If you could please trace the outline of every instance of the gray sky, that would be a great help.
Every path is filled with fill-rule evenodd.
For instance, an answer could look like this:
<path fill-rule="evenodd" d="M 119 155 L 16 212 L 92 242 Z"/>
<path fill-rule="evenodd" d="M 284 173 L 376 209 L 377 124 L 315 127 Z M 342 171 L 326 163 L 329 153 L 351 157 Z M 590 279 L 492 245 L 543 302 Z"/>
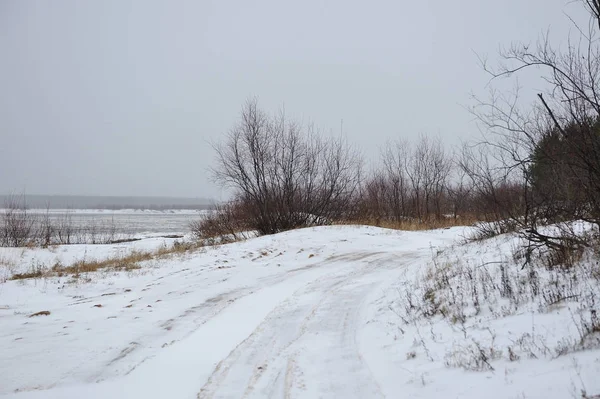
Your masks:
<path fill-rule="evenodd" d="M 15 191 L 44 194 L 203 196 L 221 197 L 220 190 L 210 182 L 206 169 L 214 158 L 209 142 L 218 139 L 234 124 L 245 99 L 255 95 L 264 109 L 273 112 L 285 104 L 286 113 L 330 131 L 339 132 L 341 119 L 348 139 L 359 146 L 367 157 L 373 157 L 388 138 L 415 137 L 420 133 L 440 134 L 449 144 L 476 134 L 476 126 L 462 105 L 468 105 L 470 92 L 485 93 L 488 76 L 479 68 L 474 51 L 494 58 L 499 46 L 514 41 L 533 41 L 550 26 L 559 33 L 569 29 L 564 13 L 577 14 L 579 4 L 567 4 L 569 0 L 486 0 L 294 1 L 269 0 L 247 1 L 82 1 L 43 1 L 1 0 L 0 9 L 0 193 Z"/>

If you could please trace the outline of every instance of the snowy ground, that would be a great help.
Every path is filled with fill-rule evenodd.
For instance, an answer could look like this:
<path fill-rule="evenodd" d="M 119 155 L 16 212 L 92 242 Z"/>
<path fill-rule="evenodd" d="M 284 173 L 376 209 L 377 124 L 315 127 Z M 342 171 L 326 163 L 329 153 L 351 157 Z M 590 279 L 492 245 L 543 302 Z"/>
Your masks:
<path fill-rule="evenodd" d="M 304 229 L 206 249 L 147 264 L 136 272 L 95 272 L 91 282 L 78 282 L 66 277 L 0 283 L 0 396 L 22 398 L 264 398 L 340 398 L 413 397 L 582 398 L 581 391 L 600 395 L 600 352 L 591 340 L 585 347 L 576 346 L 581 309 L 570 303 L 543 309 L 535 298 L 527 299 L 526 289 L 518 289 L 520 275 L 514 271 L 509 280 L 522 299 L 515 302 L 495 294 L 492 282 L 486 306 L 469 302 L 479 294 L 457 301 L 454 281 L 431 294 L 427 287 L 456 266 L 463 275 L 493 261 L 511 262 L 515 239 L 504 237 L 468 245 L 457 244 L 468 231 L 456 228 L 426 232 L 402 232 L 368 227 L 338 226 Z M 122 245 L 160 246 L 159 238 Z M 483 281 L 496 281 L 497 268 L 482 276 Z M 115 246 L 95 246 L 97 251 L 113 251 Z M 430 301 L 436 305 L 433 312 L 424 312 Z M 588 291 L 578 285 L 573 289 L 580 294 Z M 30 317 L 33 313 L 45 311 L 50 314 Z M 459 277 L 455 284 L 469 285 Z M 564 347 L 566 352 L 557 354 L 555 349 Z M 547 281 L 539 278 L 542 289 Z"/>
<path fill-rule="evenodd" d="M 47 248 L 26 247 L 22 248 L 0 247 L 0 283 L 5 281 L 15 274 L 31 272 L 41 268 L 52 268 L 55 264 L 69 265 L 82 260 L 89 261 L 105 259 L 109 257 L 125 256 L 134 251 L 150 251 L 157 250 L 162 246 L 171 247 L 175 241 L 183 241 L 192 239 L 189 234 L 180 234 L 174 235 L 169 232 L 163 233 L 153 233 L 137 234 L 131 237 L 137 240 L 113 244 L 102 244 L 96 245 L 88 244 L 54 245 Z M 0 285 L 0 295 L 3 289 Z"/>

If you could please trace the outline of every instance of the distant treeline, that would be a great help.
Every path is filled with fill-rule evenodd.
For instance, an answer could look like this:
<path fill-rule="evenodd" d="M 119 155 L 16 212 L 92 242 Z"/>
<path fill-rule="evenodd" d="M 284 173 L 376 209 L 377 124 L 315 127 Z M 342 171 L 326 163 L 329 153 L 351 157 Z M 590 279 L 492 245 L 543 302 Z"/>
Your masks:
<path fill-rule="evenodd" d="M 211 201 L 206 198 L 153 197 L 130 197 L 108 196 L 68 196 L 56 195 L 52 196 L 42 195 L 28 195 L 26 197 L 26 207 L 30 209 L 98 209 L 116 210 L 123 209 L 140 209 L 157 210 L 180 209 L 188 209 L 201 210 L 211 208 Z M 9 195 L 0 195 L 0 208 L 11 196 Z"/>

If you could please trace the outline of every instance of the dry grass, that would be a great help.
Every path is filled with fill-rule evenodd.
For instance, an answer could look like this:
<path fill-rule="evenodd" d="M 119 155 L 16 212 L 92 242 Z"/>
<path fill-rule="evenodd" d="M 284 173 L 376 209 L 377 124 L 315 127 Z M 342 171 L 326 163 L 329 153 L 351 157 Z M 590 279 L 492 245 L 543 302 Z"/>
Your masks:
<path fill-rule="evenodd" d="M 51 270 L 53 272 L 57 275 L 60 276 L 71 274 L 77 274 L 95 272 L 101 269 L 106 269 L 123 270 L 127 271 L 134 270 L 141 268 L 139 263 L 153 259 L 153 252 L 137 251 L 135 250 L 130 253 L 100 260 L 91 259 L 89 260 L 84 259 L 77 261 L 70 265 L 66 266 L 59 264 L 54 265 Z"/>
<path fill-rule="evenodd" d="M 37 271 L 33 271 L 24 273 L 17 273 L 11 276 L 10 280 L 30 279 L 31 278 L 39 278 L 44 276 L 44 272 L 41 270 L 35 270 Z"/>
<path fill-rule="evenodd" d="M 47 311 L 42 311 L 34 313 L 28 316 L 28 317 L 32 318 L 31 317 L 43 316 L 47 316 L 51 314 L 51 312 L 46 310 Z"/>
<path fill-rule="evenodd" d="M 6 282 L 14 273 L 15 268 L 16 270 L 16 265 L 15 261 L 6 257 L 2 256 L 0 256 L 0 283 Z"/>
<path fill-rule="evenodd" d="M 335 224 L 345 225 L 346 224 L 357 224 L 373 226 L 398 230 L 413 231 L 428 230 L 446 228 L 460 226 L 470 226 L 480 221 L 474 217 L 467 217 L 451 218 L 453 217 L 439 219 L 425 220 L 421 221 L 417 219 L 409 219 L 397 221 L 391 220 L 385 220 L 365 219 L 349 221 L 337 222 Z"/>
<path fill-rule="evenodd" d="M 56 264 L 50 268 L 36 268 L 26 273 L 13 274 L 10 279 L 15 280 L 56 276 L 61 277 L 67 275 L 79 276 L 84 273 L 88 273 L 97 272 L 102 270 L 131 271 L 141 269 L 144 262 L 163 259 L 173 255 L 182 254 L 199 248 L 203 246 L 201 243 L 191 243 L 176 241 L 170 246 L 164 245 L 155 250 L 149 251 L 133 250 L 125 254 L 120 254 L 110 257 L 102 259 L 81 259 L 69 265 Z"/>

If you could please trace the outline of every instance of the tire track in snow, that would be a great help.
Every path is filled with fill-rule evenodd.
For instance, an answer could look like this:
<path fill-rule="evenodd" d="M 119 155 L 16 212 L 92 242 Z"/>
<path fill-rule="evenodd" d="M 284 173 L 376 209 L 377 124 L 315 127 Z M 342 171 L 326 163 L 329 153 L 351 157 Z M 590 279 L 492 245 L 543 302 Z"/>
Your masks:
<path fill-rule="evenodd" d="M 170 331 L 176 326 L 184 322 L 192 325 L 174 337 L 167 339 L 168 343 L 162 346 L 171 345 L 184 339 L 192 334 L 205 324 L 225 311 L 235 302 L 259 290 L 265 286 L 278 284 L 296 274 L 308 271 L 318 266 L 322 266 L 338 259 L 345 259 L 347 255 L 337 257 L 331 257 L 318 264 L 313 264 L 293 269 L 287 270 L 283 273 L 260 278 L 253 285 L 241 287 L 205 299 L 198 304 L 191 306 L 176 316 L 159 323 L 160 330 L 155 335 L 161 338 L 163 330 Z M 145 346 L 144 342 L 153 337 L 145 336 L 140 336 L 129 343 L 113 358 L 107 361 L 106 367 L 95 374 L 86 379 L 91 382 L 100 382 L 113 375 L 115 370 L 124 368 L 122 374 L 127 375 L 134 371 L 140 365 L 153 358 L 156 354 L 148 354 L 138 359 L 131 359 L 139 349 Z M 198 275 L 206 273 L 206 269 L 194 271 L 187 268 L 182 270 L 191 275 Z M 202 289 L 201 285 L 193 285 L 186 289 Z M 189 293 L 189 291 L 174 291 L 167 294 L 182 293 Z M 166 277 L 172 277 L 180 272 L 169 273 Z"/>
<path fill-rule="evenodd" d="M 328 325 L 335 335 L 328 346 L 335 349 L 334 353 L 318 352 L 317 357 L 332 356 L 328 359 L 333 362 L 342 361 L 344 369 L 333 371 L 347 377 L 351 374 L 359 378 L 346 378 L 346 385 L 353 385 L 352 381 L 360 383 L 352 389 L 361 393 L 358 397 L 368 397 L 383 396 L 358 350 L 355 333 L 359 325 L 358 310 L 367 294 L 381 282 L 377 277 L 371 282 L 360 282 L 361 278 L 379 270 L 398 267 L 396 255 L 366 252 L 327 258 L 323 263 L 347 262 L 355 266 L 346 273 L 333 273 L 317 279 L 291 294 L 289 298 L 271 311 L 259 326 L 224 359 L 219 363 L 206 383 L 198 394 L 198 398 L 243 397 L 293 397 L 294 389 L 306 390 L 308 383 L 301 378 L 305 373 L 297 359 L 312 351 L 308 344 L 313 339 L 319 340 L 318 334 Z M 342 386 L 330 390 L 337 394 L 345 390 Z M 316 389 L 326 394 L 327 389 L 321 387 Z M 339 346 L 335 348 L 335 342 L 341 342 Z"/>

